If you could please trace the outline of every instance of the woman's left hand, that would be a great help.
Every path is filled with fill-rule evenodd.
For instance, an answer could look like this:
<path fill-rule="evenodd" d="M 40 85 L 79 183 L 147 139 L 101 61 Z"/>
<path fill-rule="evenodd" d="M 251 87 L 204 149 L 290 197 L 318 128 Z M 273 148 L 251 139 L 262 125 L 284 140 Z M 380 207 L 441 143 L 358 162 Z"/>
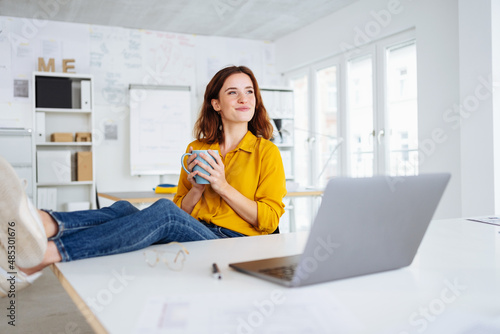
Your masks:
<path fill-rule="evenodd" d="M 216 161 L 202 153 L 200 156 L 211 165 L 207 166 L 198 161 L 198 165 L 210 173 L 210 176 L 200 173 L 199 176 L 204 178 L 209 181 L 211 186 L 214 191 L 220 194 L 229 185 L 225 178 L 225 167 L 219 155 L 212 150 L 208 150 L 208 152 Z"/>

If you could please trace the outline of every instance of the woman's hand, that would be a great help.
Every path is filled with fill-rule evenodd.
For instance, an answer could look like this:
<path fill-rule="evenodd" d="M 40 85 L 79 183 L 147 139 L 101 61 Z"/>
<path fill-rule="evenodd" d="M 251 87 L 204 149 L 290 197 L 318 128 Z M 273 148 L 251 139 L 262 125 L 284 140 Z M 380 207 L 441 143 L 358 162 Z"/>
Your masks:
<path fill-rule="evenodd" d="M 214 191 L 221 195 L 224 190 L 226 190 L 229 185 L 225 178 L 225 167 L 219 155 L 212 150 L 207 150 L 211 157 L 206 155 L 202 153 L 200 155 L 204 160 L 208 162 L 210 166 L 204 164 L 197 160 L 193 162 L 211 174 L 209 175 L 211 176 L 201 173 L 196 174 L 209 181 L 211 186 Z M 210 158 L 213 157 L 214 159 Z"/>
<path fill-rule="evenodd" d="M 214 159 L 202 153 L 199 155 L 207 161 L 210 166 L 208 166 L 196 160 L 196 164 L 211 174 L 210 176 L 202 173 L 198 174 L 201 177 L 209 181 L 213 190 L 220 195 L 223 200 L 241 217 L 247 222 L 255 227 L 258 227 L 258 209 L 257 202 L 247 198 L 229 184 L 225 177 L 225 167 L 219 155 L 212 150 L 208 150 L 208 152 Z"/>
<path fill-rule="evenodd" d="M 204 174 L 197 171 L 193 171 L 193 168 L 197 165 L 199 161 L 195 160 L 197 156 L 197 154 L 193 154 L 188 157 L 187 164 L 187 168 L 190 172 L 187 176 L 187 180 L 192 184 L 193 188 L 202 192 L 204 191 L 205 185 L 196 183 L 195 176 L 200 174 Z M 190 153 L 192 153 L 194 147 L 190 147 L 189 152 Z"/>

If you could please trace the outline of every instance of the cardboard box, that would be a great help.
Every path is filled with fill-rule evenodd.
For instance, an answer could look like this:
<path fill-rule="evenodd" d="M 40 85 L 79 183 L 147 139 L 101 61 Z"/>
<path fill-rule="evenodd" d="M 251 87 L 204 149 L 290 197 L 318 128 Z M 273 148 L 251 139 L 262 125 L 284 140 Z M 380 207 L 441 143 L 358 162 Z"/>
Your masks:
<path fill-rule="evenodd" d="M 51 142 L 73 142 L 73 134 L 71 133 L 52 133 L 51 136 Z"/>
<path fill-rule="evenodd" d="M 92 162 L 92 152 L 77 152 L 76 154 L 77 170 L 77 181 L 92 181 L 93 179 Z"/>
<path fill-rule="evenodd" d="M 62 151 L 37 151 L 37 179 L 39 183 L 66 183 L 71 182 L 71 151 L 66 150 Z"/>
<path fill-rule="evenodd" d="M 75 141 L 78 142 L 91 142 L 91 133 L 89 132 L 77 132 L 75 135 Z"/>

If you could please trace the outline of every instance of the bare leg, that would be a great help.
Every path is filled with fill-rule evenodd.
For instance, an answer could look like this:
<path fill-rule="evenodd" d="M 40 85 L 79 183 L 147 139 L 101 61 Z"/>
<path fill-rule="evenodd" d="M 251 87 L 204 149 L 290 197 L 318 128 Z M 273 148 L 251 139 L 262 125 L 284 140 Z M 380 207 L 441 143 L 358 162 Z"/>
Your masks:
<path fill-rule="evenodd" d="M 47 238 L 48 238 L 52 237 L 56 235 L 58 231 L 58 225 L 54 219 L 47 212 L 40 210 L 38 210 L 38 212 L 42 220 L 42 221 L 45 231 Z"/>
<path fill-rule="evenodd" d="M 45 253 L 44 257 L 41 263 L 38 265 L 34 267 L 30 268 L 19 268 L 21 271 L 28 275 L 30 275 L 40 271 L 45 268 L 45 267 L 54 263 L 61 262 L 62 258 L 58 250 L 53 241 L 49 241 L 47 245 L 47 249 Z"/>

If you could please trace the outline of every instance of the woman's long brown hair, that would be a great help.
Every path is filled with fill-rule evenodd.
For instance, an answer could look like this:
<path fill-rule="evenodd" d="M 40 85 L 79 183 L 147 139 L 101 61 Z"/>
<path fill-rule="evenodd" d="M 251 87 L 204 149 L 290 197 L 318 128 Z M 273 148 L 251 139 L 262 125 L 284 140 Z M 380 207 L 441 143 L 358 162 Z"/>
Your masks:
<path fill-rule="evenodd" d="M 199 140 L 210 144 L 223 141 L 224 137 L 224 131 L 222 124 L 221 116 L 214 110 L 211 103 L 212 99 L 219 99 L 219 93 L 226 79 L 231 75 L 237 73 L 243 73 L 249 76 L 253 84 L 256 101 L 255 106 L 255 112 L 253 117 L 248 124 L 248 128 L 255 136 L 270 139 L 273 133 L 273 128 L 266 110 L 263 104 L 258 83 L 253 73 L 248 67 L 242 66 L 230 66 L 223 69 L 216 73 L 207 86 L 204 96 L 204 99 L 199 116 L 194 127 L 194 137 Z"/>

